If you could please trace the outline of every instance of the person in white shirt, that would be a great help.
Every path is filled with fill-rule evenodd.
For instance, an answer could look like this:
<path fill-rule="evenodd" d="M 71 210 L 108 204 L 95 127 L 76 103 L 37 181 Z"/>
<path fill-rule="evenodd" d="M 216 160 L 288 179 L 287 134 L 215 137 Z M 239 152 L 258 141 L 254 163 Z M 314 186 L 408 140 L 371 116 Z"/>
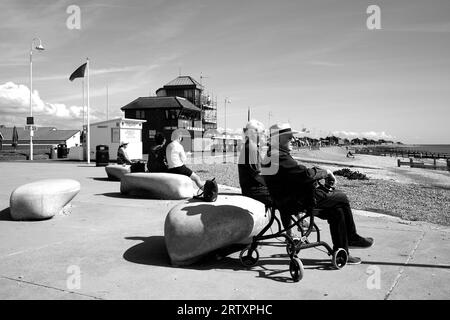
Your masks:
<path fill-rule="evenodd" d="M 203 189 L 205 183 L 197 174 L 187 167 L 184 164 L 187 158 L 183 146 L 180 144 L 183 138 L 181 132 L 174 131 L 172 135 L 172 142 L 167 145 L 166 152 L 166 156 L 168 167 L 168 173 L 180 174 L 185 175 L 191 178 L 196 184 L 198 188 Z"/>

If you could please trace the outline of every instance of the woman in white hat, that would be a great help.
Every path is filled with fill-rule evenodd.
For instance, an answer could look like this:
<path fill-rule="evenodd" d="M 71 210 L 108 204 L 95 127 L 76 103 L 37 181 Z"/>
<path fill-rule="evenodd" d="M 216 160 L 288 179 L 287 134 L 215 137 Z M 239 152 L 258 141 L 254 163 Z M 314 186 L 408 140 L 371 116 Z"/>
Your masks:
<path fill-rule="evenodd" d="M 128 155 L 127 151 L 126 150 L 129 142 L 123 141 L 119 146 L 117 153 L 117 164 L 122 164 L 131 165 L 132 162 Z"/>

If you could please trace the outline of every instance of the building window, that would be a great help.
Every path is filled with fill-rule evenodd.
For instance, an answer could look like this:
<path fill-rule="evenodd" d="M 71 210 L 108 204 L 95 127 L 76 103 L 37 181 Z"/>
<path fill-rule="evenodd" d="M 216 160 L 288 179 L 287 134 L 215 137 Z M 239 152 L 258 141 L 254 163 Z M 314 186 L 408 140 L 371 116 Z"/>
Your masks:
<path fill-rule="evenodd" d="M 120 129 L 118 128 L 111 128 L 111 143 L 119 143 L 120 141 Z"/>
<path fill-rule="evenodd" d="M 145 111 L 141 110 L 136 110 L 136 119 L 145 119 Z"/>
<path fill-rule="evenodd" d="M 177 111 L 175 110 L 165 110 L 166 119 L 170 120 L 177 119 Z"/>

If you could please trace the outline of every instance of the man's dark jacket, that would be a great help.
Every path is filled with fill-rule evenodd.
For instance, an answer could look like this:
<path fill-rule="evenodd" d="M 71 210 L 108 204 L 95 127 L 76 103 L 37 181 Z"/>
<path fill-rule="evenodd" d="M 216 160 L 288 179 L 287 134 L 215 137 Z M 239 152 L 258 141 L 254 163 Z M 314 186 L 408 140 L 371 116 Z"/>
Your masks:
<path fill-rule="evenodd" d="M 275 205 L 281 210 L 293 214 L 300 209 L 304 209 L 308 206 L 313 204 L 314 194 L 314 190 L 318 180 L 326 178 L 327 171 L 316 167 L 310 168 L 298 163 L 290 154 L 289 151 L 282 150 L 274 150 L 268 153 L 267 158 L 262 162 L 264 163 L 262 173 L 265 181 Z M 264 167 L 269 167 L 278 168 L 275 174 L 266 174 Z"/>
<path fill-rule="evenodd" d="M 247 138 L 245 143 L 241 151 L 238 164 L 239 181 L 242 191 L 243 195 L 251 194 L 255 192 L 261 192 L 261 190 L 265 190 L 267 192 L 264 179 L 260 174 L 261 161 L 260 156 L 259 149 L 257 144 Z"/>

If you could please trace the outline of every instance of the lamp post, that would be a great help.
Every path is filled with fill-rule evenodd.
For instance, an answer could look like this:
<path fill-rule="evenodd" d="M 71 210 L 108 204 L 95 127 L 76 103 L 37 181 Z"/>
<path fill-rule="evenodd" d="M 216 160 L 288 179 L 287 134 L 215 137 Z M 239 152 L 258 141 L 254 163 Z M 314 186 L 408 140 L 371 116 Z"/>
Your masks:
<path fill-rule="evenodd" d="M 42 46 L 42 42 L 40 38 L 34 38 L 31 43 L 30 52 L 30 119 L 29 123 L 27 120 L 27 125 L 30 125 L 29 130 L 30 128 L 30 155 L 29 159 L 33 161 L 33 140 L 32 142 L 33 134 L 33 128 L 34 122 L 33 118 L 32 101 L 32 94 L 33 90 L 32 79 L 32 64 L 33 46 L 37 40 L 39 44 L 34 47 L 37 51 L 43 51 L 44 47 Z"/>
<path fill-rule="evenodd" d="M 226 107 L 227 103 L 231 103 L 231 102 L 228 97 L 226 97 L 224 103 L 224 108 L 225 116 L 224 123 L 225 129 L 224 127 L 225 138 L 226 136 L 227 127 L 226 112 Z"/>
<path fill-rule="evenodd" d="M 223 149 L 223 163 L 226 163 L 226 155 L 227 149 L 226 151 L 227 145 L 227 129 L 226 112 L 226 108 L 227 102 L 230 103 L 232 103 L 231 102 L 227 96 L 224 101 L 224 110 L 225 114 L 224 121 L 224 132 Z"/>

